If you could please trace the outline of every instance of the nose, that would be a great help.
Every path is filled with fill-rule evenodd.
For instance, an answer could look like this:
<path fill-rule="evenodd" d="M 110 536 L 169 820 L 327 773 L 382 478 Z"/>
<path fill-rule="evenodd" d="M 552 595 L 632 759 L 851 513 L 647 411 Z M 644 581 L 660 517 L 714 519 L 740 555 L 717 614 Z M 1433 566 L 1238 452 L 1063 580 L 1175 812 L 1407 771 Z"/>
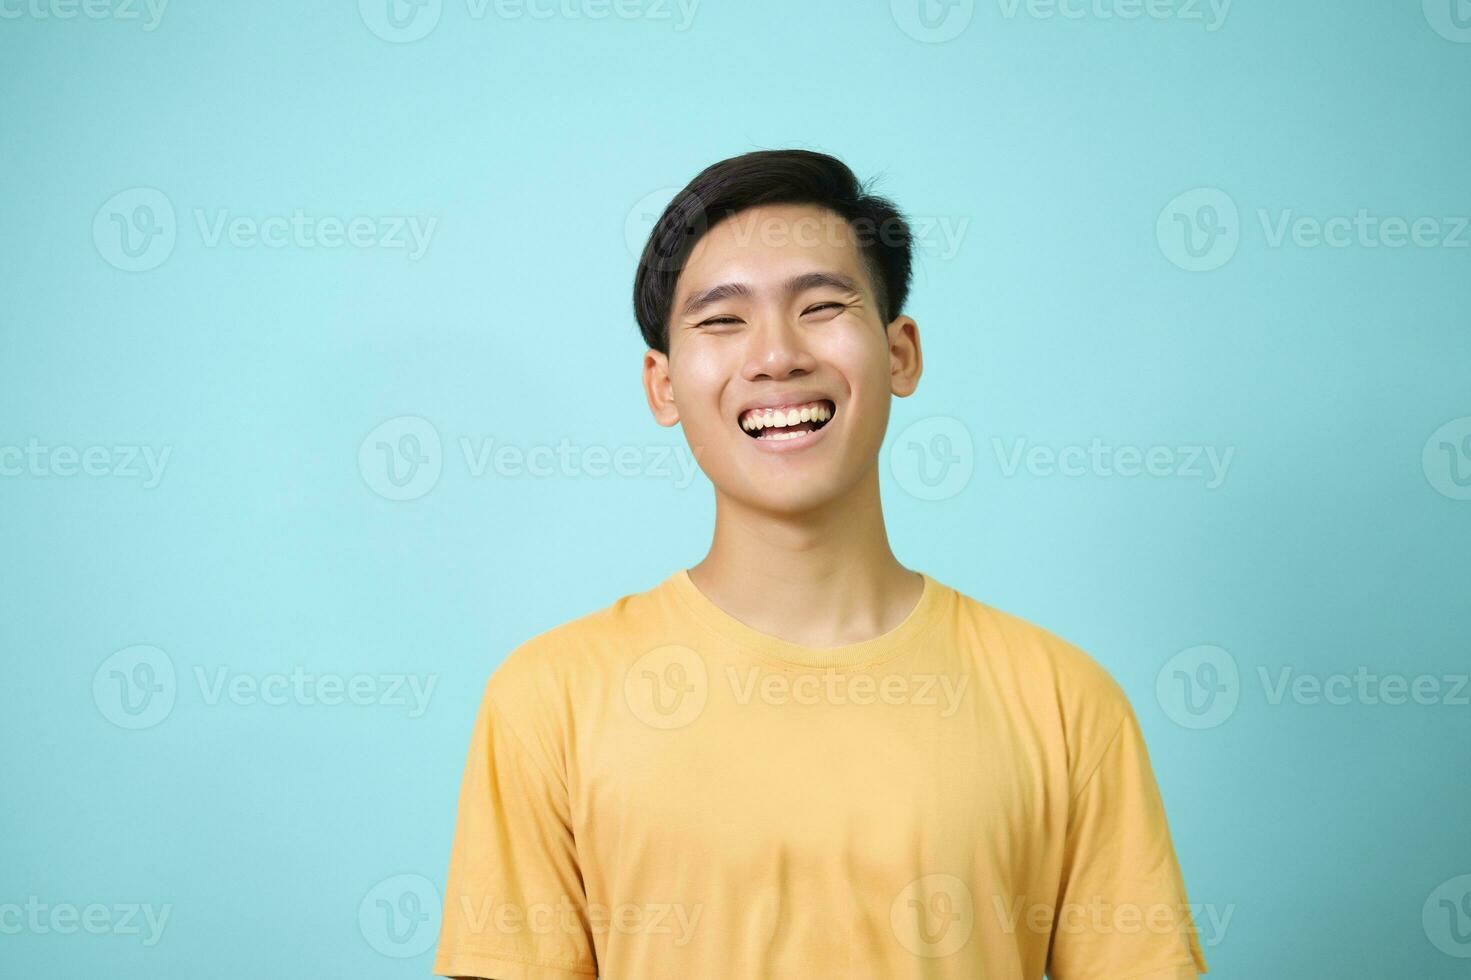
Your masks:
<path fill-rule="evenodd" d="M 761 317 L 748 334 L 748 347 L 743 376 L 748 381 L 773 380 L 812 373 L 817 367 L 816 358 L 808 349 L 798 324 L 784 315 L 773 313 Z"/>

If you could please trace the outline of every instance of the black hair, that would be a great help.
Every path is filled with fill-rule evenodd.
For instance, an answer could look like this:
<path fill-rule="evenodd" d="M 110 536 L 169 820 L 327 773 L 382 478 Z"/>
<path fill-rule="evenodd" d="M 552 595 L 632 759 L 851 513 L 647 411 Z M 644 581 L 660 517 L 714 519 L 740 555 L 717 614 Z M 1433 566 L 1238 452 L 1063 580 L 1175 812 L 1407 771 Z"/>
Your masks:
<path fill-rule="evenodd" d="M 634 282 L 634 312 L 646 345 L 667 355 L 669 318 L 679 275 L 696 243 L 716 224 L 751 207 L 775 204 L 812 204 L 840 215 L 854 230 L 885 326 L 903 310 L 911 282 L 912 235 L 907 221 L 891 201 L 871 194 L 845 163 L 830 155 L 799 149 L 753 151 L 712 164 L 675 195 L 655 224 L 640 259 Z"/>

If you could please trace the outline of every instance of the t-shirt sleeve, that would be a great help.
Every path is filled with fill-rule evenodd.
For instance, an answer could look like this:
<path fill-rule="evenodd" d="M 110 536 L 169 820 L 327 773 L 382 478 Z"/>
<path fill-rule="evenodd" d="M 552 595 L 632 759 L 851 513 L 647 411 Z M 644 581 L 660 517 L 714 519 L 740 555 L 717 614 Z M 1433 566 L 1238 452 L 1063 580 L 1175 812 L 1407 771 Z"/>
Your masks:
<path fill-rule="evenodd" d="M 1085 772 L 1070 804 L 1060 894 L 1053 918 L 1047 973 L 1052 980 L 1192 980 L 1207 969 L 1168 828 L 1164 808 L 1139 725 L 1132 709 L 1124 701 L 1122 718 L 1091 772 Z"/>
<path fill-rule="evenodd" d="M 438 944 L 433 969 L 440 976 L 488 978 L 492 980 L 582 980 L 598 973 L 586 901 L 573 838 L 566 780 L 540 740 L 525 737 L 495 697 L 494 678 L 483 696 L 473 731 L 461 786 Z"/>

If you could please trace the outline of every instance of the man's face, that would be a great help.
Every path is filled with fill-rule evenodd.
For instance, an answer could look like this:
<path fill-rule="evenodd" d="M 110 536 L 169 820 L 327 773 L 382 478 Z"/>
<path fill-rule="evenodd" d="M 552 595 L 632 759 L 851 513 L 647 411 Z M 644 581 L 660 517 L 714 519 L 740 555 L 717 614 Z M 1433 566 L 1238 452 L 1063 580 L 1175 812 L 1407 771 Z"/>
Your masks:
<path fill-rule="evenodd" d="M 885 325 L 854 232 L 841 216 L 813 205 L 774 205 L 749 209 L 714 226 L 695 246 L 679 278 L 669 320 L 669 355 L 650 350 L 645 359 L 645 383 L 651 407 L 662 425 L 680 423 L 700 466 L 720 491 L 753 506 L 787 513 L 812 511 L 847 492 L 873 468 L 887 425 L 891 393 L 905 397 L 913 391 L 921 371 L 917 327 L 907 316 Z"/>

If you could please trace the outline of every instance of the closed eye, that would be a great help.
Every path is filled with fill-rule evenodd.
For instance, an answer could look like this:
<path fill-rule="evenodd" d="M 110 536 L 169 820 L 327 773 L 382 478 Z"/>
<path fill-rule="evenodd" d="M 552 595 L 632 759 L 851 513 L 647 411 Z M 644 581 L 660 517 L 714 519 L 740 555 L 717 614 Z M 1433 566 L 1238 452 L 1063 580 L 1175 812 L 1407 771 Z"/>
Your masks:
<path fill-rule="evenodd" d="M 732 324 L 741 322 L 738 318 L 727 316 L 718 316 L 700 322 L 699 326 L 706 326 Z M 840 310 L 845 308 L 845 304 L 829 301 L 812 306 L 804 310 L 804 315 L 828 308 Z"/>

